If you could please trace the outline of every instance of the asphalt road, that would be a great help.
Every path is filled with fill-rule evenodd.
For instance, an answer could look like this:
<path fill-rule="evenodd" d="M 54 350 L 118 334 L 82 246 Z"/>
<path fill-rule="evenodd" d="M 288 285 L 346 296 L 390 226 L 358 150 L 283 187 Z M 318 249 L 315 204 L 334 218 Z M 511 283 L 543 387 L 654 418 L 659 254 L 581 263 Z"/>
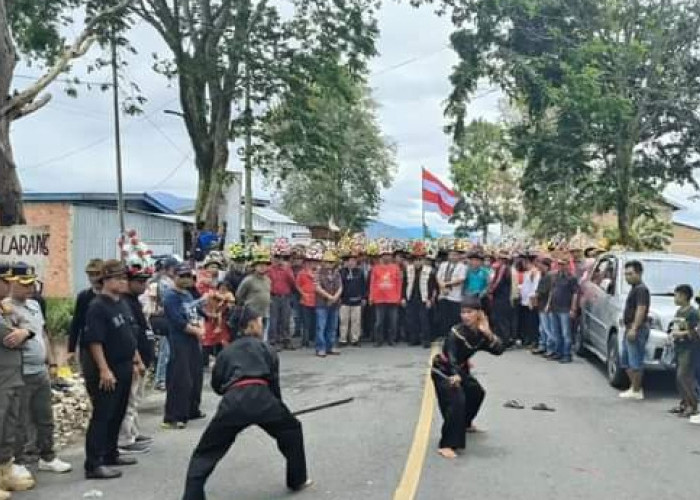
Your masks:
<path fill-rule="evenodd" d="M 477 423 L 488 432 L 468 438 L 467 453 L 451 462 L 435 454 L 441 419 L 434 409 L 431 428 L 425 428 L 428 446 L 426 455 L 417 453 L 419 467 L 406 467 L 407 457 L 421 437 L 415 430 L 421 408 L 430 406 L 423 402 L 428 350 L 406 347 L 347 349 L 341 357 L 320 360 L 305 351 L 282 353 L 283 396 L 292 410 L 349 396 L 357 398 L 349 405 L 303 416 L 309 472 L 317 484 L 297 497 L 312 500 L 391 500 L 402 478 L 420 477 L 415 499 L 564 499 L 575 498 L 696 499 L 700 488 L 700 429 L 665 413 L 676 400 L 672 382 L 667 376 L 650 379 L 646 402 L 625 402 L 607 385 L 601 366 L 579 358 L 571 366 L 547 362 L 522 351 L 512 351 L 499 358 L 483 353 L 475 357 L 476 373 L 489 393 Z M 76 500 L 92 490 L 101 490 L 104 499 L 163 500 L 180 498 L 187 462 L 206 422 L 196 422 L 183 431 L 159 431 L 161 394 L 149 399 L 143 415 L 146 430 L 157 438 L 154 446 L 138 466 L 125 468 L 123 479 L 105 482 L 85 481 L 82 477 L 82 449 L 65 450 L 61 455 L 74 463 L 76 471 L 64 476 L 39 474 L 35 491 L 16 494 L 14 498 L 32 500 Z M 259 429 L 248 429 L 239 438 L 208 483 L 208 498 L 215 500 L 269 500 L 289 497 L 284 485 L 284 463 L 273 442 Z M 208 389 L 205 395 L 205 412 L 213 414 L 218 400 Z M 525 410 L 504 409 L 502 403 L 515 398 L 527 405 Z M 552 413 L 533 411 L 529 407 L 541 401 L 557 409 Z"/>

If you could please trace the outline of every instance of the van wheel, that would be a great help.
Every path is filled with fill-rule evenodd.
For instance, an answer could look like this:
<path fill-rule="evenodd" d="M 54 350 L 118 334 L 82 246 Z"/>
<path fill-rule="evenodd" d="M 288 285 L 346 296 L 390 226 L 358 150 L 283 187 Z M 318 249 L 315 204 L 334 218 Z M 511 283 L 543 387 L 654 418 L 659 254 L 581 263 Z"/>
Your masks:
<path fill-rule="evenodd" d="M 607 366 L 607 373 L 609 384 L 615 388 L 622 389 L 629 385 L 629 380 L 624 370 L 620 366 L 620 362 L 618 342 L 618 338 L 617 333 L 612 333 L 608 341 L 607 358 L 606 364 Z"/>
<path fill-rule="evenodd" d="M 589 353 L 584 344 L 583 331 L 583 321 L 579 320 L 576 327 L 573 332 L 572 347 L 575 354 L 580 357 L 587 357 Z"/>

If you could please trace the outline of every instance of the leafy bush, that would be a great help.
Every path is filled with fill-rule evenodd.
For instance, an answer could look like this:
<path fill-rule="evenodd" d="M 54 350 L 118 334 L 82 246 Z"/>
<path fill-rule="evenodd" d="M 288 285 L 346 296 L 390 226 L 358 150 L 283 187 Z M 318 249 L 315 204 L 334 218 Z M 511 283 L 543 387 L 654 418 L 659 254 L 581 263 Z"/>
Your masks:
<path fill-rule="evenodd" d="M 69 330 L 75 303 L 73 299 L 59 298 L 46 298 L 47 308 L 46 328 L 51 338 L 62 338 L 68 335 Z"/>

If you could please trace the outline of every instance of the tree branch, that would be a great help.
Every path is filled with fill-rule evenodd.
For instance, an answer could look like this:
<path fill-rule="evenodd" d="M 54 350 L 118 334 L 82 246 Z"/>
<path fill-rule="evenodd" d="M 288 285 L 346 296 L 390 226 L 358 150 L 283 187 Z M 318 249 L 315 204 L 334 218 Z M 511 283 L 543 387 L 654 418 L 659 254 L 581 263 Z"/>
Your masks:
<path fill-rule="evenodd" d="M 44 94 L 44 95 L 30 103 L 21 108 L 18 113 L 14 116 L 14 120 L 22 118 L 42 108 L 51 100 L 52 96 L 51 94 Z"/>
<path fill-rule="evenodd" d="M 49 101 L 44 102 L 35 109 L 30 109 L 29 113 L 23 112 L 28 105 L 64 71 L 72 60 L 82 57 L 90 48 L 96 39 L 94 31 L 98 24 L 107 18 L 122 11 L 130 5 L 133 0 L 123 0 L 119 4 L 100 13 L 90 20 L 82 32 L 70 47 L 64 50 L 56 63 L 41 77 L 31 86 L 11 98 L 4 107 L 0 108 L 0 116 L 6 116 L 12 120 L 27 115 L 44 105 Z"/>

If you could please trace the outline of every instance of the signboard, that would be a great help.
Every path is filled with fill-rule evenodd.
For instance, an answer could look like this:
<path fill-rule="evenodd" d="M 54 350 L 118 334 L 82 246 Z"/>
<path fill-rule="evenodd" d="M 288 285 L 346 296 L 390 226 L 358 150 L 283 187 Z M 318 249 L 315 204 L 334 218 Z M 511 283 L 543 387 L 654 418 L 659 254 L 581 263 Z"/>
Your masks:
<path fill-rule="evenodd" d="M 12 226 L 8 227 L 0 227 L 0 260 L 12 264 L 22 262 L 34 267 L 40 280 L 44 280 L 45 274 L 48 267 L 49 257 L 49 241 L 50 231 L 49 226 Z"/>

